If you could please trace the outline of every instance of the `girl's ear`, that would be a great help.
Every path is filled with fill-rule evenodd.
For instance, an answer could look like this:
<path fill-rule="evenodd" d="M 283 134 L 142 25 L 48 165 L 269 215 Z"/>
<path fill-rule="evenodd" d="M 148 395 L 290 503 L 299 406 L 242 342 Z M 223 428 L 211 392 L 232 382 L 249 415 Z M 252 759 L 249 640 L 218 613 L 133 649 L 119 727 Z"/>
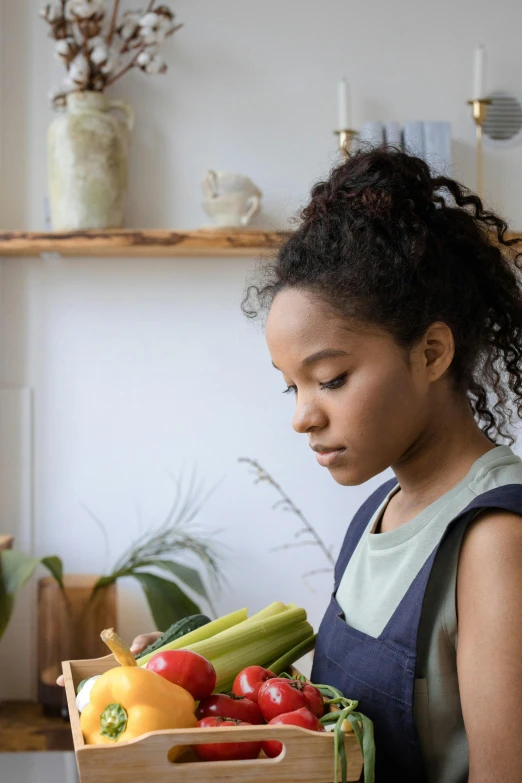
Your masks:
<path fill-rule="evenodd" d="M 452 331 L 448 325 L 442 322 L 434 322 L 427 330 L 418 347 L 419 357 L 422 366 L 426 374 L 426 378 L 431 384 L 441 378 L 449 368 L 453 360 L 455 352 L 455 343 Z"/>

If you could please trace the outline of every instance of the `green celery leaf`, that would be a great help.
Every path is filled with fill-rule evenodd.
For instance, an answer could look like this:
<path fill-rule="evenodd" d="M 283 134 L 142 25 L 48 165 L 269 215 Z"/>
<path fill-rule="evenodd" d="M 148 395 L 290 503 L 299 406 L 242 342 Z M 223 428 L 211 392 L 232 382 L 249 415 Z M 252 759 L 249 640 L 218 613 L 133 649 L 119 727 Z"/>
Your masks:
<path fill-rule="evenodd" d="M 57 556 L 50 556 L 42 559 L 41 562 L 50 572 L 62 589 L 64 589 L 63 578 L 63 565 L 61 559 Z"/>
<path fill-rule="evenodd" d="M 151 612 L 158 630 L 163 632 L 175 622 L 187 616 L 201 613 L 201 608 L 191 600 L 175 582 L 163 578 L 147 572 L 135 572 L 130 574 L 141 583 L 150 607 Z"/>

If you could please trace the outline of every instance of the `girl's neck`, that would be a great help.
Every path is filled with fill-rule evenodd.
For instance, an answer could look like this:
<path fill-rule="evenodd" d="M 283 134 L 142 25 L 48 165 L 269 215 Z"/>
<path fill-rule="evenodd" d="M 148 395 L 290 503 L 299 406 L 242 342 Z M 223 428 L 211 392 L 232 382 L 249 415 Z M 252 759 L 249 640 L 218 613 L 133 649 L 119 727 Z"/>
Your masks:
<path fill-rule="evenodd" d="M 476 460 L 496 446 L 481 432 L 474 418 L 467 399 L 452 401 L 446 399 L 432 417 L 437 426 L 431 424 L 396 465 L 392 466 L 401 488 L 393 499 L 394 515 L 402 520 L 399 524 L 412 518 L 438 498 L 447 492 L 465 477 Z"/>

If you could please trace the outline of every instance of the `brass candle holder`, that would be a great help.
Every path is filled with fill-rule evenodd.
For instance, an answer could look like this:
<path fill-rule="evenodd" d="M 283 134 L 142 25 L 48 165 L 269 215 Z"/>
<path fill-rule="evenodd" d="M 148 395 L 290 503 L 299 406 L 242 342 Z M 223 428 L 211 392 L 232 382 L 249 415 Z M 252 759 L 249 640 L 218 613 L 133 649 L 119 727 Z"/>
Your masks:
<path fill-rule="evenodd" d="M 488 106 L 493 102 L 489 99 L 481 98 L 467 101 L 468 105 L 472 106 L 472 115 L 476 125 L 477 155 L 477 192 L 480 198 L 483 199 L 483 125 L 487 116 Z"/>
<path fill-rule="evenodd" d="M 352 129 L 341 129 L 333 131 L 338 136 L 339 148 L 344 160 L 348 158 L 352 151 L 354 140 L 359 136 L 358 132 Z"/>

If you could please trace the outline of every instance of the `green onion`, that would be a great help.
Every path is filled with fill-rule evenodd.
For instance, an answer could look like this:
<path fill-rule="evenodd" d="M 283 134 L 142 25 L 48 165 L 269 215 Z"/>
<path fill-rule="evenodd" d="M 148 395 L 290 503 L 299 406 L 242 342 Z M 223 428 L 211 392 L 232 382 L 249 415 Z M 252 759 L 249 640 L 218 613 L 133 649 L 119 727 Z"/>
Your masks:
<path fill-rule="evenodd" d="M 290 650 L 272 663 L 267 665 L 267 668 L 275 674 L 279 675 L 284 672 L 304 655 L 314 649 L 317 637 L 317 634 L 313 634 L 302 642 Z"/>

